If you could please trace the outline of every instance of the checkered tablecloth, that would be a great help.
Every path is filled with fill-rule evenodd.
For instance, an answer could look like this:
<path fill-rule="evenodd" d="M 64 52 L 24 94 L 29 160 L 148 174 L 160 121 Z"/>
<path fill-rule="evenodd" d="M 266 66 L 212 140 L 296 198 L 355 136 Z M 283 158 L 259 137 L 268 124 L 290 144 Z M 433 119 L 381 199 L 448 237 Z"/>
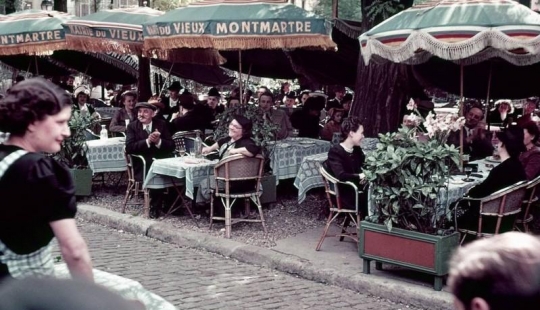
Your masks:
<path fill-rule="evenodd" d="M 204 179 L 212 175 L 214 166 L 217 162 L 217 160 L 211 161 L 204 159 L 196 159 L 189 156 L 178 157 L 163 159 L 158 159 L 153 162 L 147 175 L 143 187 L 146 188 L 163 188 L 177 186 L 185 182 L 186 190 L 186 196 L 192 199 L 194 198 L 194 190 L 200 183 Z M 195 161 L 200 161 L 196 163 Z"/>
<path fill-rule="evenodd" d="M 307 192 L 313 188 L 324 187 L 324 183 L 319 171 L 320 164 L 326 160 L 328 152 L 326 152 L 304 157 L 302 161 L 295 179 L 294 184 L 298 189 L 298 203 L 300 204 L 305 200 Z M 367 154 L 376 149 L 376 145 L 378 142 L 378 138 L 364 138 L 361 143 L 362 150 Z"/>
<path fill-rule="evenodd" d="M 119 172 L 127 170 L 126 161 L 124 157 L 125 138 L 119 138 L 110 138 L 106 140 L 95 140 L 87 141 L 88 150 L 87 157 L 90 167 L 94 173 L 109 172 Z"/>
<path fill-rule="evenodd" d="M 277 176 L 278 183 L 280 179 L 296 178 L 303 159 L 307 156 L 322 153 L 327 153 L 331 146 L 330 142 L 322 140 L 306 138 L 287 138 L 276 143 L 273 149 L 270 162 L 273 174 Z"/>

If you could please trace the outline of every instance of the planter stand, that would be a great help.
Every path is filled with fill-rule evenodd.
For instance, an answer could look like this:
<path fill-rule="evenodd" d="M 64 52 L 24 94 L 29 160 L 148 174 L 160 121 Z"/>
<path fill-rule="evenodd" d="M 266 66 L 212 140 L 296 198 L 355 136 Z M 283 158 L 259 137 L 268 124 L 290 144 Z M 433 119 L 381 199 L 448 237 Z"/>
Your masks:
<path fill-rule="evenodd" d="M 443 278 L 448 272 L 448 263 L 453 251 L 459 245 L 459 232 L 446 236 L 431 235 L 395 228 L 389 233 L 386 226 L 362 221 L 359 228 L 359 255 L 363 260 L 363 273 L 370 274 L 370 262 L 375 260 L 375 268 L 382 271 L 382 263 L 387 263 L 434 275 L 434 289 L 440 291 L 443 286 Z"/>

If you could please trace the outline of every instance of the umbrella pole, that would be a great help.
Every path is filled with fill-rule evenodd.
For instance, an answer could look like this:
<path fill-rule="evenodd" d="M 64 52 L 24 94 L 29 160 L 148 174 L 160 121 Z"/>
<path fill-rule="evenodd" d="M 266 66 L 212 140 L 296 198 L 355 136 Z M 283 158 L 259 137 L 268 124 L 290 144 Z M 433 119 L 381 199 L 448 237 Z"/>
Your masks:
<path fill-rule="evenodd" d="M 242 88 L 243 90 L 242 83 L 242 69 L 241 50 L 239 50 L 239 80 L 240 100 L 240 104 L 242 107 L 243 103 L 243 97 Z"/>
<path fill-rule="evenodd" d="M 463 63 L 461 63 L 460 66 L 460 95 L 461 99 L 460 108 L 460 116 L 464 116 L 464 72 Z M 460 165 L 462 172 L 463 170 L 463 154 L 464 140 L 463 142 L 464 136 L 464 129 L 463 127 L 460 131 Z"/>
<path fill-rule="evenodd" d="M 486 99 L 486 111 L 484 114 L 484 122 L 486 122 L 488 113 L 489 113 L 490 107 L 489 99 L 490 97 L 490 92 L 492 76 L 492 64 L 493 64 L 490 60 L 490 67 L 488 79 L 488 83 Z M 490 122 L 488 122 L 488 131 L 490 131 Z"/>
<path fill-rule="evenodd" d="M 35 55 L 34 58 L 35 63 L 36 75 L 39 75 L 39 71 L 37 57 L 39 57 Z"/>
<path fill-rule="evenodd" d="M 27 70 L 26 71 L 25 79 L 28 79 L 28 75 L 30 71 L 32 63 L 32 62 L 30 59 Z"/>
<path fill-rule="evenodd" d="M 165 88 L 165 86 L 170 78 L 171 74 L 173 68 L 175 63 L 173 63 L 172 62 L 171 67 L 168 73 L 167 77 L 163 83 L 161 90 L 158 96 L 159 97 L 161 97 L 163 92 Z"/>
<path fill-rule="evenodd" d="M 245 86 L 246 92 L 247 90 L 247 89 L 251 73 L 252 65 L 252 64 L 251 62 L 249 67 L 248 74 L 246 81 Z M 247 102 L 246 103 L 247 105 Z"/>

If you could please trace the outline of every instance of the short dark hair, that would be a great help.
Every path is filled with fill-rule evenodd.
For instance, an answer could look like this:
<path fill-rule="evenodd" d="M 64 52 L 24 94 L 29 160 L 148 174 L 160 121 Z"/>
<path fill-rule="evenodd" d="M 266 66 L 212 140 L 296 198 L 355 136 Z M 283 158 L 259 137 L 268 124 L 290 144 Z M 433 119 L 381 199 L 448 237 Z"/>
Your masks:
<path fill-rule="evenodd" d="M 344 119 L 341 124 L 341 134 L 343 139 L 346 139 L 349 133 L 351 132 L 355 132 L 363 125 L 358 117 L 351 116 Z"/>
<path fill-rule="evenodd" d="M 518 157 L 522 152 L 526 150 L 524 144 L 524 136 L 523 129 L 517 126 L 511 126 L 497 133 L 496 135 L 506 149 L 510 157 Z"/>
<path fill-rule="evenodd" d="M 71 106 L 71 100 L 69 94 L 58 86 L 51 82 L 42 78 L 34 78 L 22 81 L 16 84 L 9 89 L 5 98 L 0 101 L 0 131 L 7 132 L 15 136 L 24 136 L 29 125 L 37 121 L 43 120 L 47 116 L 57 115 L 64 107 Z"/>
<path fill-rule="evenodd" d="M 233 120 L 235 120 L 239 123 L 242 128 L 242 136 L 245 138 L 250 137 L 252 133 L 253 124 L 251 120 L 242 115 L 238 115 L 240 114 L 233 116 Z"/>
<path fill-rule="evenodd" d="M 450 262 L 450 269 L 448 283 L 451 293 L 469 310 L 471 302 L 474 298 L 481 298 L 487 302 L 491 310 L 500 310 L 513 309 L 528 310 L 537 309 L 540 301 L 540 260 L 538 254 L 540 250 L 540 240 L 536 236 L 515 232 L 510 232 L 475 241 L 463 247 L 458 247 Z"/>
<path fill-rule="evenodd" d="M 274 96 L 271 92 L 267 91 L 266 91 L 260 95 L 259 98 L 261 98 L 263 96 L 267 96 L 271 98 L 272 102 L 274 102 Z"/>
<path fill-rule="evenodd" d="M 535 143 L 539 140 L 540 136 L 540 130 L 537 124 L 533 121 L 529 121 L 522 125 L 522 128 L 528 132 L 529 134 L 534 136 L 532 142 Z"/>

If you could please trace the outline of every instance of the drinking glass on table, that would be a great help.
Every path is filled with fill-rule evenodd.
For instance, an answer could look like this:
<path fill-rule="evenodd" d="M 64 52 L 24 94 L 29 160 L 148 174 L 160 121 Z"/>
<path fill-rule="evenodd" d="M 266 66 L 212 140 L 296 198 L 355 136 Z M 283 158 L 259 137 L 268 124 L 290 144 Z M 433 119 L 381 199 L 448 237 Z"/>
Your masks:
<path fill-rule="evenodd" d="M 466 178 L 462 180 L 464 181 L 467 182 L 470 182 L 474 180 L 475 179 L 470 178 L 470 176 L 472 172 L 472 167 L 468 166 L 465 166 L 464 169 L 465 175 L 466 173 Z"/>
<path fill-rule="evenodd" d="M 464 167 L 469 164 L 469 155 L 467 154 L 463 154 L 462 157 L 463 167 Z"/>

